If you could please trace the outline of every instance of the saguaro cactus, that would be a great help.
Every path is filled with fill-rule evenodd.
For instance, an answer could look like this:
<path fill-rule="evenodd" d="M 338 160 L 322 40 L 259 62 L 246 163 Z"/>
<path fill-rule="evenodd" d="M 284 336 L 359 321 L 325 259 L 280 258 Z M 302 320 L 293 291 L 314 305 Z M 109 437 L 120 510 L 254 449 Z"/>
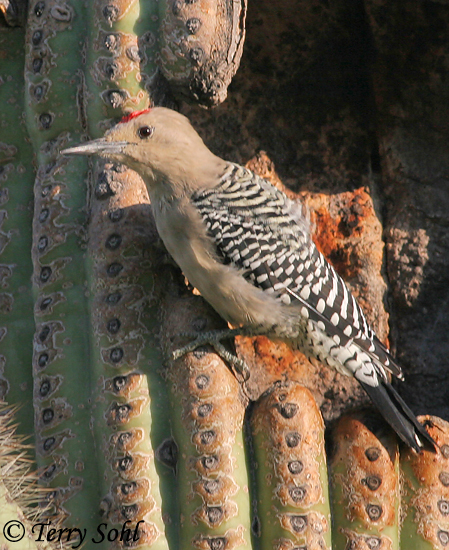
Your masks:
<path fill-rule="evenodd" d="M 16 413 L 21 434 L 35 434 L 33 443 L 41 486 L 17 483 L 15 448 L 24 444 L 13 436 L 0 409 L 0 446 L 9 452 L 0 456 L 0 546 L 13 549 L 30 548 L 51 550 L 52 540 L 33 537 L 32 522 L 51 521 L 51 527 L 86 529 L 86 549 L 117 545 L 159 549 L 294 548 L 339 547 L 443 548 L 447 542 L 447 425 L 438 418 L 426 418 L 442 449 L 435 455 L 399 454 L 396 444 L 381 432 L 378 437 L 352 416 L 339 422 L 329 456 L 331 489 L 328 499 L 323 420 L 309 392 L 298 384 L 309 386 L 327 422 L 337 416 L 357 396 L 351 382 L 263 338 L 238 344 L 252 370 L 249 383 L 241 384 L 209 349 L 200 349 L 174 363 L 169 358 L 182 330 L 202 331 L 221 324 L 170 264 L 155 235 L 145 186 L 133 172 L 121 166 L 59 157 L 62 146 L 98 136 L 119 117 L 152 103 L 176 105 L 172 92 L 206 106 L 221 102 L 240 61 L 245 33 L 246 1 L 120 0 L 30 0 L 26 18 L 20 10 L 24 2 L 0 0 L 0 15 L 10 24 L 27 24 L 0 32 L 0 399 L 24 405 Z M 425 286 L 445 278 L 425 277 L 425 265 L 444 265 L 444 224 L 435 254 L 419 254 L 432 239 L 431 225 L 445 219 L 444 211 L 425 202 L 428 232 L 417 226 L 411 257 L 400 244 L 410 239 L 401 222 L 410 218 L 415 228 L 421 218 L 406 208 L 408 187 L 402 177 L 400 205 L 392 209 L 381 188 L 381 161 L 387 161 L 388 198 L 395 198 L 397 165 L 416 168 L 406 153 L 406 132 L 394 133 L 396 115 L 404 116 L 399 95 L 384 93 L 392 32 L 383 33 L 384 8 L 382 0 L 369 0 L 366 17 L 360 4 L 260 0 L 250 11 L 248 54 L 228 102 L 211 112 L 182 105 L 213 150 L 229 159 L 245 162 L 280 186 L 271 158 L 291 189 L 301 187 L 321 247 L 361 299 L 382 340 L 387 338 L 388 318 L 383 301 L 387 282 L 382 276 L 383 247 L 381 211 L 387 213 L 390 251 L 387 267 L 391 276 L 398 262 Z M 369 87 L 368 18 L 383 56 L 378 58 L 377 98 Z M 22 543 L 7 541 L 3 527 L 9 520 L 23 520 L 27 534 Z M 396 303 L 409 307 L 399 294 L 413 298 L 419 291 L 404 284 L 399 272 L 394 284 Z M 444 2 L 422 7 L 430 22 L 446 20 Z M 433 67 L 428 82 L 432 91 L 445 82 L 443 64 Z M 443 24 L 435 37 L 439 55 L 444 51 Z M 82 542 L 61 532 L 59 547 Z M 23 510 L 23 495 L 31 499 L 36 517 Z M 376 100 L 381 113 L 388 113 L 378 126 L 374 118 Z M 383 147 L 377 147 L 374 128 L 380 128 Z M 406 8 L 407 16 L 424 17 L 419 10 Z"/>

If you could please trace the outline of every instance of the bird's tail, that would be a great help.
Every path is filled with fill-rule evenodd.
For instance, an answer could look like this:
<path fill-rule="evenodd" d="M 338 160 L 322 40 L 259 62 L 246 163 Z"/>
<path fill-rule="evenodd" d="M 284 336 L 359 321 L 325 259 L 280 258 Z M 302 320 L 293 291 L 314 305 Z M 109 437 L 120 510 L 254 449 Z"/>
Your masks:
<path fill-rule="evenodd" d="M 419 452 L 424 449 L 435 451 L 437 446 L 435 442 L 424 427 L 419 422 L 414 414 L 391 384 L 383 380 L 379 379 L 379 385 L 375 386 L 371 386 L 359 380 L 360 383 L 382 415 L 403 441 L 416 451 Z"/>

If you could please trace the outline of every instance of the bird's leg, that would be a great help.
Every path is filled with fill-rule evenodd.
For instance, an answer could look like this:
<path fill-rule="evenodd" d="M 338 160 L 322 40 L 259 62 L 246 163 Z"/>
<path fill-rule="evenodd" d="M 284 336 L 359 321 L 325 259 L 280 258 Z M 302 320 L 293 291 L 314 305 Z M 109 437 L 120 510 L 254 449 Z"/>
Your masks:
<path fill-rule="evenodd" d="M 244 361 L 239 358 L 234 354 L 228 351 L 222 343 L 222 340 L 232 339 L 236 336 L 249 336 L 253 334 L 242 328 L 227 329 L 207 331 L 200 334 L 186 333 L 181 333 L 180 336 L 187 337 L 192 339 L 188 344 L 172 352 L 172 359 L 175 360 L 188 353 L 193 351 L 199 347 L 207 344 L 211 345 L 219 356 L 233 367 L 242 377 L 244 382 L 248 380 L 250 375 L 249 368 Z"/>

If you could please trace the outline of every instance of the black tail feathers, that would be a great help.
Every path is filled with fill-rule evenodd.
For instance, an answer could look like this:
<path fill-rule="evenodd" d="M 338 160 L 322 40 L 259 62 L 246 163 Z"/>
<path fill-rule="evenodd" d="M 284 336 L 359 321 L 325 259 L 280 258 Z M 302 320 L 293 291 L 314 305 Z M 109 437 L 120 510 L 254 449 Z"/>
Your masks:
<path fill-rule="evenodd" d="M 371 386 L 365 383 L 359 381 L 384 418 L 403 441 L 417 452 L 419 452 L 424 449 L 435 451 L 437 446 L 435 442 L 424 427 L 419 422 L 416 417 L 395 389 L 387 382 L 379 380 L 380 384 L 377 386 Z"/>

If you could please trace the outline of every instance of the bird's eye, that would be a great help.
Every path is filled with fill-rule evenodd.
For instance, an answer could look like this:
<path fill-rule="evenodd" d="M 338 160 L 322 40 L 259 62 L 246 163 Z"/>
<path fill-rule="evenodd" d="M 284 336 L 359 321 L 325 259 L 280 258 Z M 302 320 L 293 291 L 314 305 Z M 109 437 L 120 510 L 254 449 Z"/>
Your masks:
<path fill-rule="evenodd" d="M 139 128 L 137 133 L 140 138 L 143 139 L 151 137 L 154 131 L 154 127 L 147 126 L 143 126 Z"/>

